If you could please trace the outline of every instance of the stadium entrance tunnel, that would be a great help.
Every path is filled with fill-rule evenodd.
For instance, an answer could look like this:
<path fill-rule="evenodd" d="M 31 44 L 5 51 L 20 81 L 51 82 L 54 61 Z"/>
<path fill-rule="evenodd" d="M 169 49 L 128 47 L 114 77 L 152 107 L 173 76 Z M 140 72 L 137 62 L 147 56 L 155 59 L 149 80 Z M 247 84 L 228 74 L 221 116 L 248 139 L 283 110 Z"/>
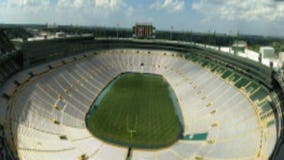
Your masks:
<path fill-rule="evenodd" d="M 131 73 L 127 72 L 119 75 L 110 82 L 101 92 L 96 98 L 86 116 L 86 124 L 89 131 L 95 136 L 107 142 L 118 145 L 132 148 L 155 149 L 166 147 L 172 145 L 179 139 L 183 138 L 183 120 L 179 105 L 175 94 L 168 82 L 160 75 L 144 73 Z"/>

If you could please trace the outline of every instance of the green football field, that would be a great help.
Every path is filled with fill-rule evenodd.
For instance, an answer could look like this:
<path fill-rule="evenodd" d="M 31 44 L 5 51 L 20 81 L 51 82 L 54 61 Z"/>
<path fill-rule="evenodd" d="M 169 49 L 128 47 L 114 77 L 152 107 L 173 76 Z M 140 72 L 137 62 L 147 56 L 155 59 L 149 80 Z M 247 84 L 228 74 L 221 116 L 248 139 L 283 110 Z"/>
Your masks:
<path fill-rule="evenodd" d="M 156 75 L 133 73 L 127 73 L 119 76 L 113 83 L 109 89 L 105 94 L 96 108 L 90 112 L 88 117 L 86 120 L 89 131 L 94 135 L 106 141 L 126 146 L 129 146 L 139 148 L 156 148 L 170 145 L 176 141 L 181 133 L 181 128 L 179 124 L 178 118 L 175 113 L 174 105 L 170 96 L 169 95 L 168 85 L 166 81 L 164 81 L 163 77 Z"/>

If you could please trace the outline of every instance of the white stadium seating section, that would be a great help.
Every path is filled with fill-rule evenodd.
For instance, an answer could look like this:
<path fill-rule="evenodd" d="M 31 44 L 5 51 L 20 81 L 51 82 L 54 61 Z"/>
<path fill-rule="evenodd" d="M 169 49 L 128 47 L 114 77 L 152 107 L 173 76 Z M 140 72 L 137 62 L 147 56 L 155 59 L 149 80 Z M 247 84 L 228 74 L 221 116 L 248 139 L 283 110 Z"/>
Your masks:
<path fill-rule="evenodd" d="M 160 74 L 169 82 L 177 96 L 184 122 L 184 135 L 190 135 L 208 133 L 206 140 L 180 140 L 171 146 L 163 149 L 155 150 L 144 150 L 132 149 L 132 160 L 196 160 L 200 159 L 221 160 L 238 159 L 242 160 L 267 159 L 272 152 L 277 138 L 275 125 L 266 126 L 260 118 L 256 104 L 250 100 L 246 94 L 203 67 L 183 58 L 175 56 L 176 52 L 162 51 L 154 51 L 130 49 L 119 49 L 115 50 L 103 50 L 89 56 L 70 63 L 58 65 L 58 62 L 48 64 L 55 68 L 48 71 L 47 64 L 27 70 L 20 73 L 11 78 L 0 91 L 12 96 L 10 100 L 0 99 L 0 105 L 7 107 L 6 113 L 0 112 L 8 117 L 12 132 L 6 133 L 11 139 L 11 144 L 16 146 L 20 160 L 77 160 L 81 155 L 85 155 L 91 160 L 126 160 L 128 149 L 106 143 L 92 136 L 86 127 L 85 116 L 94 100 L 103 88 L 115 77 L 124 72 L 135 72 Z M 31 71 L 36 74 L 33 78 L 27 81 L 28 75 Z M 17 87 L 13 82 L 17 80 L 24 85 Z"/>

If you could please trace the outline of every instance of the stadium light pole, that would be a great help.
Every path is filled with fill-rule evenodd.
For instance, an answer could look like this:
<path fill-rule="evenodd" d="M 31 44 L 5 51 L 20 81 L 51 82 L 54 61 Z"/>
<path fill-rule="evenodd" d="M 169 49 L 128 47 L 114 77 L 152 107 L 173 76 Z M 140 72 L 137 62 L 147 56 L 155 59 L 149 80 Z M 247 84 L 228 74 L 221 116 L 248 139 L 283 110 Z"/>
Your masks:
<path fill-rule="evenodd" d="M 207 46 L 211 45 L 210 44 L 211 38 L 210 39 L 211 33 L 209 29 L 208 34 L 208 39 Z M 205 46 L 205 48 L 206 48 L 206 47 Z"/>
<path fill-rule="evenodd" d="M 171 26 L 170 35 L 170 40 L 172 40 L 172 36 L 173 28 L 175 27 Z"/>
<path fill-rule="evenodd" d="M 192 31 L 191 29 L 190 34 L 190 40 L 193 45 Z"/>
<path fill-rule="evenodd" d="M 116 26 L 117 26 L 116 31 L 117 29 L 117 38 L 118 40 L 119 32 L 118 34 L 119 23 L 117 23 Z"/>

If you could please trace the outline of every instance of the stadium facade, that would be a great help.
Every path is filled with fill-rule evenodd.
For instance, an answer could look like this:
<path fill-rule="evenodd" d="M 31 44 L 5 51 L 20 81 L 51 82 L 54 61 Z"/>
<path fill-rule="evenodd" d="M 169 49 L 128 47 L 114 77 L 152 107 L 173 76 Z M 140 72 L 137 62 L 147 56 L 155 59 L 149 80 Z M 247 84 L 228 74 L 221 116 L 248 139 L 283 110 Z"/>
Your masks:
<path fill-rule="evenodd" d="M 22 50 L 17 52 L 8 52 L 0 58 L 0 71 L 1 95 L 0 104 L 2 131 L 1 141 L 4 145 L 2 152 L 6 159 L 93 159 L 97 160 L 124 159 L 130 158 L 134 160 L 151 159 L 171 160 L 180 159 L 277 159 L 283 136 L 283 119 L 282 115 L 283 105 L 284 85 L 281 75 L 271 69 L 259 63 L 243 58 L 198 46 L 191 42 L 156 40 L 143 40 L 84 37 L 30 42 L 24 43 Z M 183 138 L 168 148 L 157 150 L 132 150 L 131 155 L 128 154 L 129 149 L 106 143 L 94 137 L 87 131 L 84 119 L 93 101 L 102 89 L 114 78 L 119 74 L 127 71 L 143 73 L 153 73 L 162 75 L 169 82 L 176 94 L 181 107 L 185 125 Z"/>

